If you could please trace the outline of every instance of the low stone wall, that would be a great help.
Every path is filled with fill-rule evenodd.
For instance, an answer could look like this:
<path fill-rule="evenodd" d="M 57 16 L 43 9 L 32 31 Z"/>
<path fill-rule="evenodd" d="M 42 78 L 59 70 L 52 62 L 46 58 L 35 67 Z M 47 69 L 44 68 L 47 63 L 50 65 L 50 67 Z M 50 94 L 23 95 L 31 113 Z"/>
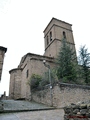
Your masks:
<path fill-rule="evenodd" d="M 80 119 L 86 120 L 90 120 L 90 103 L 85 104 L 87 103 L 82 103 L 80 104 L 72 104 L 69 106 L 64 107 L 64 113 L 65 111 L 64 120 L 82 120 Z"/>
<path fill-rule="evenodd" d="M 0 100 L 4 100 L 8 99 L 8 96 L 6 96 L 6 91 L 3 91 L 5 92 L 1 95 Z"/>
<path fill-rule="evenodd" d="M 4 109 L 2 101 L 0 101 L 0 111 L 1 113 Z"/>
<path fill-rule="evenodd" d="M 53 106 L 60 107 L 58 108 L 63 107 L 67 105 L 70 105 L 70 103 L 75 103 L 75 104 L 80 101 L 88 101 L 90 98 L 90 86 L 79 85 L 71 84 L 62 83 L 55 85 L 52 89 L 52 99 L 51 97 L 50 88 L 48 87 L 43 90 L 34 92 L 32 92 L 32 100 L 37 101 L 35 102 L 43 103 L 49 105 L 51 105 L 51 101 L 53 104 Z"/>

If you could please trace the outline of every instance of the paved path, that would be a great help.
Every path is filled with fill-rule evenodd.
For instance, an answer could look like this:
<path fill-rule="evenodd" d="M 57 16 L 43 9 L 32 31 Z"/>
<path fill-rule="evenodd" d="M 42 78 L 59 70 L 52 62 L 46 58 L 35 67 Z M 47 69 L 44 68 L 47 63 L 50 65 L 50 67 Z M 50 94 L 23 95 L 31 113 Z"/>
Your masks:
<path fill-rule="evenodd" d="M 6 113 L 0 114 L 0 120 L 64 120 L 63 117 L 64 113 L 62 109 L 57 109 L 53 110 L 49 110 L 37 111 L 26 112 L 12 113 Z"/>
<path fill-rule="evenodd" d="M 22 111 L 35 110 L 49 109 L 51 109 L 53 108 L 43 104 L 41 104 L 34 102 L 30 102 L 22 100 L 15 100 L 17 101 L 13 100 L 4 100 L 2 101 L 4 105 L 4 111 L 8 112 L 17 111 Z"/>
<path fill-rule="evenodd" d="M 23 101 L 25 100 L 22 101 L 18 100 L 14 101 L 16 100 L 3 100 L 2 102 L 4 105 L 4 111 L 8 113 L 0 113 L 0 120 L 63 120 L 64 113 L 63 109 L 53 109 L 53 108 L 46 105 L 41 104 L 34 102 Z M 19 112 L 21 111 L 23 111 L 25 112 Z M 24 111 L 28 111 L 29 112 L 26 112 Z M 16 111 L 18 112 L 15 112 Z"/>

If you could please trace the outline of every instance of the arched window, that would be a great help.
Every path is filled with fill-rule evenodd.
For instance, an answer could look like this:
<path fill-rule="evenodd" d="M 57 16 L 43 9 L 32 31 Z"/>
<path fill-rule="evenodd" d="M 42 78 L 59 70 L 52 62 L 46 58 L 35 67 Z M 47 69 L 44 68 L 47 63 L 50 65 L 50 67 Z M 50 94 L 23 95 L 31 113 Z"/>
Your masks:
<path fill-rule="evenodd" d="M 28 78 L 29 74 L 29 70 L 27 70 L 26 73 L 26 78 Z"/>
<path fill-rule="evenodd" d="M 64 30 L 63 32 L 63 38 L 67 39 L 66 38 L 66 34 Z"/>
<path fill-rule="evenodd" d="M 50 32 L 50 41 L 52 41 L 52 32 Z"/>
<path fill-rule="evenodd" d="M 48 35 L 47 37 L 47 46 L 49 44 Z"/>

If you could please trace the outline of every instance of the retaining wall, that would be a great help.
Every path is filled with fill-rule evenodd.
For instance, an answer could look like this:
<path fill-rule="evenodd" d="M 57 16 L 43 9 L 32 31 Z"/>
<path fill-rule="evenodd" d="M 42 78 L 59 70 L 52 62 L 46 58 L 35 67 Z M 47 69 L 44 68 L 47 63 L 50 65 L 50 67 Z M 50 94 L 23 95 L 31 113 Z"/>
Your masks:
<path fill-rule="evenodd" d="M 51 97 L 50 88 L 48 87 L 45 89 L 40 91 L 32 92 L 32 100 L 37 101 L 35 102 L 43 103 L 49 105 L 51 105 L 51 100 L 53 104 L 53 106 L 59 107 L 63 107 L 67 105 L 70 105 L 72 103 L 76 103 L 80 101 L 84 101 L 82 102 L 89 100 L 90 100 L 90 86 L 81 85 L 71 84 L 64 83 L 60 83 L 56 85 L 52 88 L 52 99 Z"/>

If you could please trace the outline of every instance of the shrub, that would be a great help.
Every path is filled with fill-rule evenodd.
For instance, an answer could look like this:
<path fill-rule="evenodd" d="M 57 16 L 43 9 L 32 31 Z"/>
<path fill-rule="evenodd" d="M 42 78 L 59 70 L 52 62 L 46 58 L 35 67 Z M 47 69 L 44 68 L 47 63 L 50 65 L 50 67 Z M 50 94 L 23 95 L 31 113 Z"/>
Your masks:
<path fill-rule="evenodd" d="M 29 82 L 30 82 L 31 90 L 33 89 L 37 89 L 41 80 L 42 80 L 42 77 L 41 76 L 36 74 L 32 74 L 32 75 Z"/>

